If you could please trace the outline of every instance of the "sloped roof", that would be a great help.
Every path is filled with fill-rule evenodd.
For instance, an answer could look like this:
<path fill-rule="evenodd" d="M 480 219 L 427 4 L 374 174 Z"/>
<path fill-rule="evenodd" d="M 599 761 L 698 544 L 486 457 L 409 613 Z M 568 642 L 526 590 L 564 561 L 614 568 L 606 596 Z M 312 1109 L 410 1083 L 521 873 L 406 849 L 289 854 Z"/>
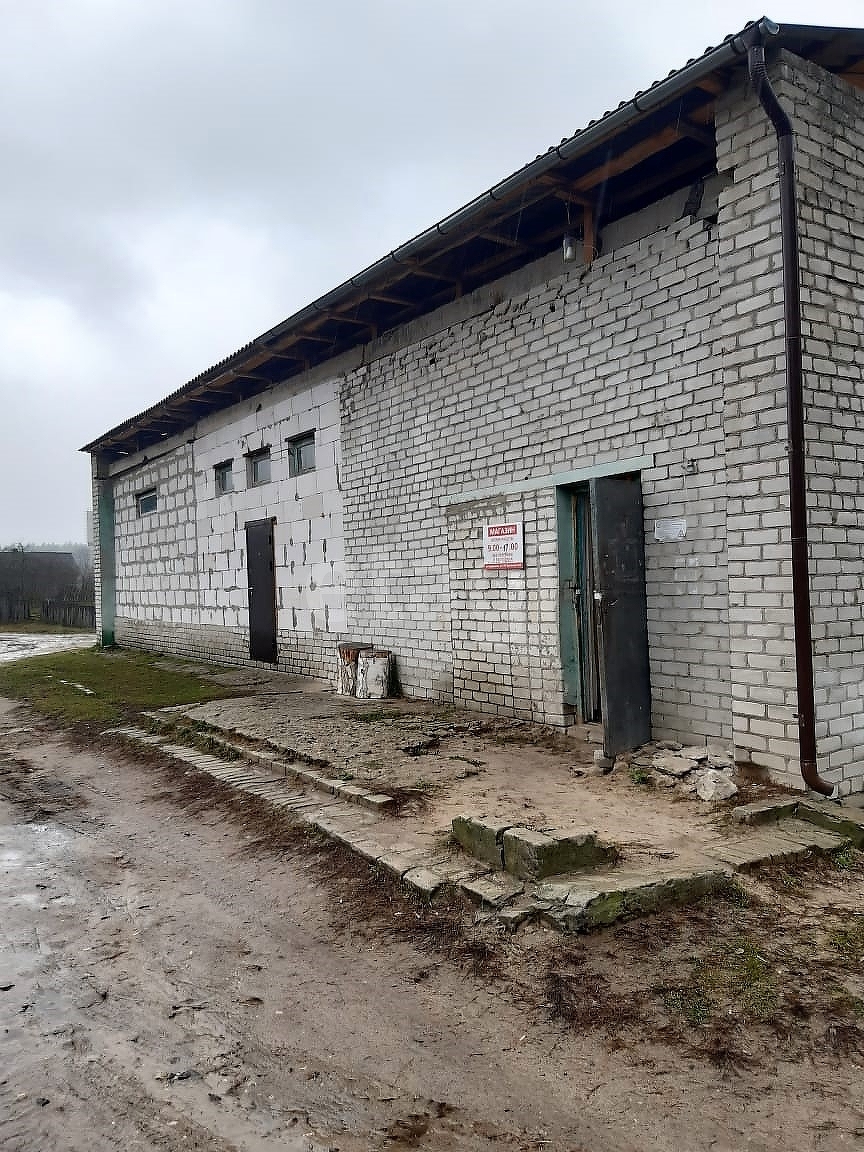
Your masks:
<path fill-rule="evenodd" d="M 749 38 L 759 35 L 772 50 L 788 49 L 864 88 L 864 29 L 788 25 L 779 27 L 763 17 L 722 42 L 549 149 L 481 195 L 183 385 L 166 398 L 87 444 L 82 450 L 124 456 L 189 427 L 206 414 L 225 408 L 431 311 L 558 248 L 565 230 L 576 231 L 592 249 L 597 229 L 709 174 L 715 166 L 713 120 L 716 97 L 727 88 L 732 73 L 744 66 Z"/>

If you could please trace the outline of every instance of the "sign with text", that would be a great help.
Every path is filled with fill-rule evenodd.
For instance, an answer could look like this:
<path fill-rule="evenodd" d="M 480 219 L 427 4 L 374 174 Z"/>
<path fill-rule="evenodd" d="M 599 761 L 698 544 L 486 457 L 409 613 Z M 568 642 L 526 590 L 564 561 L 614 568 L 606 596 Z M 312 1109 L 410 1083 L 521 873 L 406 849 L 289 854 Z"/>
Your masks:
<path fill-rule="evenodd" d="M 485 524 L 483 534 L 483 557 L 485 570 L 497 570 L 524 569 L 523 523 L 519 521 L 500 524 Z"/>

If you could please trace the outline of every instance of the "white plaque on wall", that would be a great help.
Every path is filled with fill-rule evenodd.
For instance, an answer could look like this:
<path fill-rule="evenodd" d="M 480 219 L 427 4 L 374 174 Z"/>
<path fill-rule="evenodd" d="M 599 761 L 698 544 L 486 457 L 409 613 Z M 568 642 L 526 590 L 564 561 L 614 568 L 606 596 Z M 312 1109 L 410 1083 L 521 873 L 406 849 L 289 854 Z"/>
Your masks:
<path fill-rule="evenodd" d="M 524 569 L 523 523 L 519 521 L 511 521 L 506 523 L 493 524 L 485 523 L 483 534 L 483 550 L 484 570 Z"/>
<path fill-rule="evenodd" d="M 654 539 L 658 541 L 672 541 L 682 539 L 686 536 L 687 523 L 685 518 L 671 518 L 667 519 L 656 519 L 654 522 Z"/>

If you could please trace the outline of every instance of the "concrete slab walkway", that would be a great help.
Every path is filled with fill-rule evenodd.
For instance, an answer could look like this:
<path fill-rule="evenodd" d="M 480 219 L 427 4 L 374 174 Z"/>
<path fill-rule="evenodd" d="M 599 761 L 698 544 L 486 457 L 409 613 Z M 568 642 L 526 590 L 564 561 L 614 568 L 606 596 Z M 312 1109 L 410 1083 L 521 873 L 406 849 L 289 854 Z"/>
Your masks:
<path fill-rule="evenodd" d="M 569 785 L 568 813 L 576 810 L 571 797 L 576 793 L 583 830 L 587 811 L 599 836 L 613 847 L 617 861 L 601 860 L 582 869 L 541 879 L 512 875 L 489 859 L 478 859 L 455 846 L 450 833 L 450 812 L 471 802 L 496 821 L 496 828 L 536 826 L 536 806 L 521 806 L 497 796 L 497 809 L 489 815 L 491 789 L 469 774 L 436 789 L 445 794 L 407 818 L 394 818 L 395 803 L 380 775 L 358 782 L 335 775 L 332 761 L 320 754 L 346 716 L 346 701 L 304 681 L 287 690 L 285 682 L 299 678 L 282 678 L 283 684 L 264 701 L 231 700 L 146 714 L 155 732 L 127 725 L 111 733 L 145 745 L 264 803 L 336 840 L 428 900 L 448 884 L 509 927 L 537 917 L 563 931 L 581 931 L 637 913 L 694 900 L 729 883 L 731 875 L 771 863 L 794 863 L 864 841 L 864 818 L 860 811 L 806 803 L 789 797 L 739 808 L 718 807 L 651 794 L 627 781 L 615 783 L 572 773 L 572 762 L 588 762 L 589 747 L 580 756 L 566 745 L 549 748 L 492 749 L 500 758 L 522 757 L 521 792 L 529 791 L 537 781 L 536 766 Z M 421 738 L 439 743 L 417 751 L 417 740 L 405 746 L 405 716 L 412 741 L 418 734 L 417 704 L 388 704 L 359 720 L 365 739 L 384 748 L 387 756 L 414 761 L 440 752 L 442 736 Z M 448 722 L 462 740 L 459 724 L 486 724 L 482 718 L 449 718 L 421 711 L 420 734 Z M 205 731 L 213 752 L 203 752 L 183 742 L 183 725 L 199 736 Z M 472 746 L 489 758 L 494 732 L 471 732 Z M 274 715 L 276 705 L 281 721 L 275 733 L 260 724 L 262 713 Z M 542 840 L 558 834 L 548 823 Z M 457 764 L 465 759 L 448 747 Z M 554 823 L 567 830 L 566 818 Z"/>

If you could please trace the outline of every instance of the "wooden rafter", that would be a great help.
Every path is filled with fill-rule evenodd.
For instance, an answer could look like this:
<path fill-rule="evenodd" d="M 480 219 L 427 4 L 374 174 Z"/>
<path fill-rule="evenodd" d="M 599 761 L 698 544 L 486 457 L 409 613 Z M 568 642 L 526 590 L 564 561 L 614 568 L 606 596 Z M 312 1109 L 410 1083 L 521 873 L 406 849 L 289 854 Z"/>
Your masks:
<path fill-rule="evenodd" d="M 685 117 L 680 120 L 677 127 L 681 135 L 694 140 L 707 149 L 713 150 L 716 145 L 714 132 L 702 125 L 698 124 L 693 120 Z"/>
<path fill-rule="evenodd" d="M 406 307 L 410 307 L 414 306 L 416 302 L 394 294 L 376 290 L 368 293 L 365 298 L 366 299 L 396 306 Z"/>
<path fill-rule="evenodd" d="M 477 233 L 478 237 L 508 248 L 515 249 L 524 249 L 528 246 L 524 243 L 496 232 L 489 230 L 484 230 Z"/>
<path fill-rule="evenodd" d="M 586 192 L 629 169 L 669 147 L 680 139 L 680 132 L 674 127 L 668 127 L 639 142 L 577 179 L 573 186 L 576 191 Z"/>
<path fill-rule="evenodd" d="M 727 82 L 721 75 L 715 73 L 704 77 L 697 82 L 696 87 L 714 96 L 720 95 L 726 90 Z"/>

